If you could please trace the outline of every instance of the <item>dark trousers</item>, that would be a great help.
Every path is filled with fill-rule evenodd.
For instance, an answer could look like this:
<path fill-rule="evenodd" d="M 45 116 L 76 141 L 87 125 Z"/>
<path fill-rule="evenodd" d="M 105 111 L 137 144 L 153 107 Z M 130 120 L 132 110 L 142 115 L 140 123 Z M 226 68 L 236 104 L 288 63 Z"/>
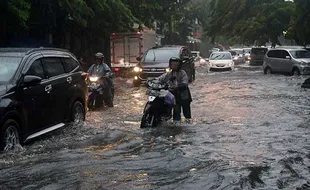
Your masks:
<path fill-rule="evenodd" d="M 190 104 L 191 102 L 187 101 L 189 102 L 184 102 L 180 104 L 176 104 L 173 110 L 173 120 L 176 121 L 180 121 L 181 119 L 181 109 L 183 110 L 183 114 L 186 119 L 191 119 L 191 109 Z"/>
<path fill-rule="evenodd" d="M 114 86 L 112 80 L 108 78 L 106 78 L 103 82 L 104 92 L 105 92 L 104 95 L 106 100 L 113 100 L 114 90 Z"/>

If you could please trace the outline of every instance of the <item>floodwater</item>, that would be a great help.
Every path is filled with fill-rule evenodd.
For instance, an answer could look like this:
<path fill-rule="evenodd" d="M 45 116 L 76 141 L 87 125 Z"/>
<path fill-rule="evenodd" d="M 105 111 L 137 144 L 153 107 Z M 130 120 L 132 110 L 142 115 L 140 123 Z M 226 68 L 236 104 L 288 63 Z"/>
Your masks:
<path fill-rule="evenodd" d="M 190 86 L 194 100 L 192 104 L 193 124 L 174 127 L 168 125 L 153 129 L 139 129 L 139 122 L 146 99 L 145 88 L 131 88 L 130 83 L 122 79 L 117 79 L 116 83 L 118 87 L 115 102 L 115 108 L 107 108 L 87 113 L 87 120 L 83 126 L 68 126 L 38 139 L 13 152 L 0 155 L 0 189 L 132 189 L 221 189 L 225 190 L 252 189 L 310 189 L 310 133 L 309 122 L 310 102 L 309 97 L 310 91 L 300 88 L 306 77 L 295 77 L 280 75 L 265 76 L 259 67 L 249 67 L 244 65 L 236 68 L 234 72 L 227 71 L 206 73 L 204 68 L 198 68 L 197 81 Z"/>

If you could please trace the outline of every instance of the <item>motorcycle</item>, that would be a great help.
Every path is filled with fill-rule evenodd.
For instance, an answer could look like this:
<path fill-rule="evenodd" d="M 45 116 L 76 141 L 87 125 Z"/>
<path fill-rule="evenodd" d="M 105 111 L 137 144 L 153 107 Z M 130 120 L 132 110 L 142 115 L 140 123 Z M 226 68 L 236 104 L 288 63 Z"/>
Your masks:
<path fill-rule="evenodd" d="M 161 122 L 170 120 L 172 116 L 172 110 L 176 103 L 174 95 L 169 91 L 169 88 L 167 83 L 163 84 L 159 82 L 159 81 L 155 79 L 147 82 L 148 89 L 147 92 L 148 97 L 148 101 L 146 104 L 144 109 L 140 127 L 143 128 L 151 127 L 155 127 L 161 123 Z"/>
<path fill-rule="evenodd" d="M 103 87 L 101 83 L 101 81 L 103 78 L 104 77 L 91 76 L 89 77 L 88 90 L 88 108 L 90 109 L 94 109 L 102 105 L 103 104 L 104 94 L 103 96 L 104 91 Z"/>

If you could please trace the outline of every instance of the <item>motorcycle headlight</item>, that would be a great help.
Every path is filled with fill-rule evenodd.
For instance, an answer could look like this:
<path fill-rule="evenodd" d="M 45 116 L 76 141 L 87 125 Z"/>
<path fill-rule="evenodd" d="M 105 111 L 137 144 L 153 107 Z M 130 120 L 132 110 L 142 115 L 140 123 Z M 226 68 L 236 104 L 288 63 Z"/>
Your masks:
<path fill-rule="evenodd" d="M 235 55 L 234 60 L 237 60 L 239 58 L 236 56 Z"/>
<path fill-rule="evenodd" d="M 164 71 L 169 72 L 172 70 L 170 68 L 165 68 L 167 69 Z"/>
<path fill-rule="evenodd" d="M 139 67 L 134 67 L 133 71 L 136 72 L 142 72 L 142 69 Z"/>
<path fill-rule="evenodd" d="M 91 77 L 88 79 L 92 82 L 97 82 L 99 78 L 100 77 Z"/>

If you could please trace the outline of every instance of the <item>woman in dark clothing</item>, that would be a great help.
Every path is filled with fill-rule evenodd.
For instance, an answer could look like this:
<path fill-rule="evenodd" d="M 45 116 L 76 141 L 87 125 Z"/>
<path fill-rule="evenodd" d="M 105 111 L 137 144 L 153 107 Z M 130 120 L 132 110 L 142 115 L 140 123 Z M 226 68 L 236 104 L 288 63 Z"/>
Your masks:
<path fill-rule="evenodd" d="M 162 82 L 166 82 L 169 86 L 176 99 L 176 106 L 174 107 L 173 114 L 173 119 L 175 124 L 177 125 L 180 123 L 181 119 L 181 109 L 183 110 L 183 114 L 186 119 L 186 122 L 189 123 L 191 122 L 191 109 L 190 105 L 192 101 L 192 99 L 190 91 L 188 85 L 188 77 L 185 71 L 181 69 L 182 65 L 182 61 L 178 58 L 171 58 L 169 61 L 169 66 L 171 70 L 171 72 L 166 73 L 160 76 L 159 79 Z"/>

